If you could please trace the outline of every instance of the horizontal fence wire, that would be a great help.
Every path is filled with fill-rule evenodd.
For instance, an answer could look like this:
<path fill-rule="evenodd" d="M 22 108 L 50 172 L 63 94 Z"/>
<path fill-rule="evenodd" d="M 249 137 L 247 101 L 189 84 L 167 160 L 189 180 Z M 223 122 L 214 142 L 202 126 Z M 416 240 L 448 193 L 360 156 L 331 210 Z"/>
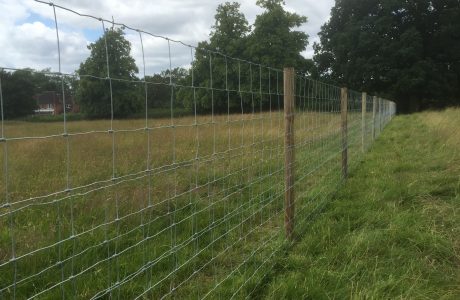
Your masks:
<path fill-rule="evenodd" d="M 248 298 L 263 291 L 264 280 L 271 272 L 287 241 L 283 229 L 285 187 L 285 127 L 283 71 L 177 41 L 122 24 L 78 12 L 48 2 L 36 1 L 50 6 L 55 19 L 58 71 L 26 71 L 60 78 L 63 106 L 71 96 L 64 86 L 70 79 L 105 85 L 110 116 L 107 120 L 69 121 L 64 108 L 62 123 L 35 123 L 5 119 L 4 103 L 12 96 L 2 90 L 6 80 L 2 74 L 20 70 L 10 67 L 0 67 L 1 137 L 0 142 L 0 162 L 2 166 L 0 189 L 0 299 L 60 298 L 181 298 Z M 342 154 L 347 150 L 350 169 L 356 164 L 396 113 L 396 106 L 390 101 L 349 90 L 347 94 L 347 144 L 342 144 L 341 88 L 314 80 L 303 74 L 294 74 L 294 143 L 295 234 L 301 236 L 311 216 L 320 210 L 342 182 Z M 62 72 L 62 49 L 58 19 L 62 12 L 99 22 L 104 33 L 115 27 L 138 35 L 142 53 L 141 79 L 120 78 L 111 72 L 109 45 L 105 39 L 106 62 L 99 67 L 107 71 L 107 76 Z M 169 83 L 146 80 L 145 39 L 161 40 L 168 46 Z M 133 119 L 117 118 L 114 112 L 120 82 L 143 91 L 143 117 Z M 176 82 L 172 75 L 174 55 L 171 44 L 185 48 L 190 54 L 187 82 Z M 153 99 L 149 93 L 151 86 L 170 88 L 168 117 L 151 117 Z M 188 95 L 190 102 L 186 116 L 177 115 L 182 95 Z M 204 66 L 195 60 L 199 55 L 208 61 Z"/>

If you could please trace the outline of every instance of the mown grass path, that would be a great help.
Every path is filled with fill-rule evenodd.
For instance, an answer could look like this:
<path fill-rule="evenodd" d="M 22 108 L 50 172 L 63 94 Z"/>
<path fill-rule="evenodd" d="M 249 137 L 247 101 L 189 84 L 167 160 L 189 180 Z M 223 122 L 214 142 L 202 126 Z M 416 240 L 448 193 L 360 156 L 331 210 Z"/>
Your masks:
<path fill-rule="evenodd" d="M 279 299 L 448 299 L 460 299 L 460 110 L 451 109 L 443 112 L 431 112 L 397 117 L 389 125 L 364 159 L 351 173 L 349 179 L 319 216 L 308 224 L 304 235 L 279 262 L 274 274 L 259 291 L 260 298 Z"/>

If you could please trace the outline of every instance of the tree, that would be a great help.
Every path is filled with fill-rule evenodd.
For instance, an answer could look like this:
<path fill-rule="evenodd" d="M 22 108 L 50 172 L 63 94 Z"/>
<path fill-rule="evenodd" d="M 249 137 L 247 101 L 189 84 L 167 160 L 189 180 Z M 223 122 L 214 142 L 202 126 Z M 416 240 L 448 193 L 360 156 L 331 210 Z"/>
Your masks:
<path fill-rule="evenodd" d="M 53 91 L 59 94 L 62 94 L 62 88 L 64 88 L 64 92 L 67 97 L 74 96 L 74 92 L 75 78 L 71 76 L 61 76 L 51 73 L 51 68 L 47 68 L 40 71 L 36 71 L 32 69 L 23 69 L 30 72 L 30 77 L 35 89 L 35 93 L 38 94 L 47 91 Z"/>
<path fill-rule="evenodd" d="M 456 0 L 409 0 L 405 1 L 389 0 L 337 0 L 331 12 L 331 19 L 323 26 L 319 35 L 321 43 L 314 46 L 315 52 L 314 60 L 321 77 L 357 89 L 379 94 L 397 100 L 400 111 L 408 112 L 434 106 L 448 105 L 458 101 L 460 94 L 460 2 Z"/>
<path fill-rule="evenodd" d="M 283 10 L 284 1 L 278 0 L 260 0 L 256 3 L 266 11 L 257 17 L 252 31 L 243 13 L 240 12 L 240 4 L 227 2 L 218 6 L 215 16 L 215 23 L 212 28 L 209 41 L 204 41 L 199 44 L 192 67 L 193 77 L 193 86 L 197 89 L 183 88 L 179 90 L 179 98 L 183 99 L 185 107 L 191 109 L 197 108 L 198 112 L 206 112 L 213 111 L 217 113 L 241 111 L 256 111 L 268 109 L 270 101 L 258 91 L 268 92 L 270 81 L 273 89 L 277 74 L 259 66 L 262 65 L 277 68 L 292 66 L 301 71 L 307 71 L 311 69 L 313 63 L 302 57 L 301 53 L 306 47 L 308 43 L 308 37 L 304 32 L 293 30 L 307 21 L 306 17 Z M 191 73 L 186 81 L 192 84 Z M 231 59 L 238 58 L 246 61 Z"/>
<path fill-rule="evenodd" d="M 138 71 L 135 61 L 130 55 L 131 47 L 130 42 L 125 39 L 122 29 L 115 29 L 111 28 L 106 30 L 103 36 L 87 47 L 91 52 L 90 56 L 80 66 L 78 73 L 80 78 L 76 93 L 78 102 L 80 103 L 82 111 L 90 117 L 101 117 L 105 118 L 111 116 L 111 103 L 110 82 L 107 78 L 107 67 L 106 44 L 107 43 L 108 62 L 112 88 L 113 108 L 113 115 L 116 117 L 125 117 L 133 113 L 141 111 L 143 107 L 143 102 L 139 92 L 139 84 L 132 82 L 137 79 L 135 75 Z"/>
<path fill-rule="evenodd" d="M 228 94 L 218 90 L 230 89 L 234 90 L 238 90 L 238 66 L 236 61 L 226 57 L 236 57 L 241 58 L 247 45 L 247 37 L 250 31 L 250 28 L 244 14 L 240 12 L 240 4 L 235 2 L 227 2 L 218 6 L 215 16 L 215 22 L 212 28 L 209 41 L 200 42 L 195 52 L 195 56 L 191 71 L 186 81 L 190 86 L 192 83 L 192 71 L 193 73 L 193 87 L 203 87 L 200 89 L 183 88 L 178 91 L 179 97 L 183 102 L 185 107 L 192 110 L 196 107 L 199 112 L 209 112 L 212 110 L 217 113 L 226 112 L 230 107 L 230 110 L 235 110 L 240 108 L 240 97 L 235 93 Z M 217 90 L 210 92 L 211 87 Z M 216 52 L 221 53 L 225 55 L 217 54 Z"/>
<path fill-rule="evenodd" d="M 3 98 L 3 109 L 4 117 L 8 119 L 21 117 L 33 114 L 35 108 L 38 105 L 33 97 L 36 89 L 33 83 L 33 76 L 29 70 L 21 70 L 13 72 L 6 72 L 2 70 L 0 74 L 1 78 L 1 86 Z"/>
<path fill-rule="evenodd" d="M 307 17 L 286 11 L 283 6 L 285 4 L 283 0 L 258 0 L 256 4 L 265 9 L 262 14 L 257 16 L 254 25 L 254 29 L 249 40 L 249 52 L 252 60 L 271 67 L 280 68 L 288 66 L 294 67 L 298 70 L 304 71 L 308 68 L 306 59 L 300 53 L 306 49 L 308 42 L 308 35 L 301 31 L 293 30 L 307 22 Z"/>
<path fill-rule="evenodd" d="M 177 85 L 186 85 L 186 79 L 188 75 L 188 71 L 183 68 L 175 68 L 171 70 L 165 70 L 158 74 L 154 74 L 153 76 L 146 76 L 145 80 L 149 84 L 147 85 L 148 101 L 148 108 L 169 108 L 171 104 L 171 93 L 173 96 L 173 101 L 174 107 L 182 106 L 184 103 L 177 101 L 176 93 L 174 93 L 174 89 L 171 89 L 171 83 Z M 142 92 L 146 92 L 143 89 Z"/>

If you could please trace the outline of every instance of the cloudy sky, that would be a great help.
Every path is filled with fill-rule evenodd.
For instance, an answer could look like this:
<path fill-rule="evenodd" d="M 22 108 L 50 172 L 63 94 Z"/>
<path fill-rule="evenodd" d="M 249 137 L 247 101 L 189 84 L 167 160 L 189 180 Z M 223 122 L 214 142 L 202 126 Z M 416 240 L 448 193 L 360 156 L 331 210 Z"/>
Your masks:
<path fill-rule="evenodd" d="M 69 8 L 78 12 L 108 19 L 144 30 L 151 33 L 182 41 L 194 46 L 200 41 L 207 39 L 214 20 L 215 9 L 223 0 L 156 0 L 152 1 L 142 0 L 54 0 L 53 3 Z M 1 48 L 0 67 L 22 68 L 27 67 L 38 69 L 51 68 L 52 71 L 59 71 L 55 25 L 52 6 L 29 0 L 0 0 L 0 42 Z M 56 9 L 61 47 L 61 71 L 72 73 L 90 53 L 86 46 L 102 35 L 102 25 L 100 21 L 85 17 L 57 8 Z M 317 34 L 321 26 L 328 18 L 334 0 L 286 0 L 286 9 L 308 17 L 308 23 L 299 28 L 310 35 L 310 44 L 304 54 L 307 58 L 313 55 L 312 45 L 317 39 Z M 168 43 L 164 39 L 142 35 L 144 50 L 147 75 L 169 67 Z M 171 58 L 173 67 L 190 65 L 190 49 L 179 44 L 171 43 Z M 126 37 L 132 42 L 132 53 L 140 70 L 143 70 L 142 50 L 139 33 L 127 30 Z M 251 25 L 261 9 L 255 5 L 256 0 L 239 0 L 242 10 Z M 112 26 L 106 22 L 105 26 Z"/>

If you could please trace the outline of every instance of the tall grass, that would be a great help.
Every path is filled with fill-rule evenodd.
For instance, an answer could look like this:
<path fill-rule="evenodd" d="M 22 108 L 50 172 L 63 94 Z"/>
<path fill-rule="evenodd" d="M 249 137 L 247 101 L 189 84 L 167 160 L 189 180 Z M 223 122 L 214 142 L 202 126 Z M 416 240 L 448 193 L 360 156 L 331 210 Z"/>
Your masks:
<path fill-rule="evenodd" d="M 79 298 L 102 297 L 131 298 L 141 294 L 144 298 L 174 297 L 193 298 L 206 296 L 227 298 L 256 294 L 260 285 L 271 271 L 275 260 L 285 245 L 283 232 L 284 162 L 284 115 L 278 111 L 255 114 L 166 118 L 143 120 L 139 119 L 119 120 L 69 121 L 67 125 L 68 136 L 63 136 L 63 123 L 11 121 L 4 124 L 8 140 L 0 149 L 0 164 L 6 168 L 1 172 L 0 193 L 9 196 L 0 202 L 0 296 L 23 298 L 34 296 L 41 298 L 75 297 Z M 303 223 L 303 216 L 311 212 L 335 190 L 340 180 L 340 117 L 337 112 L 323 113 L 299 112 L 296 118 L 296 187 L 299 225 Z M 350 117 L 350 157 L 353 162 L 361 153 L 361 115 L 351 112 Z"/>
<path fill-rule="evenodd" d="M 270 275 L 263 288 L 259 289 L 258 297 L 274 299 L 460 299 L 460 109 L 449 109 L 441 112 L 430 112 L 398 117 L 391 123 L 358 167 L 351 172 L 349 180 L 339 191 L 320 216 L 310 221 L 306 227 L 304 237 L 283 257 L 276 262 L 276 271 Z"/>

